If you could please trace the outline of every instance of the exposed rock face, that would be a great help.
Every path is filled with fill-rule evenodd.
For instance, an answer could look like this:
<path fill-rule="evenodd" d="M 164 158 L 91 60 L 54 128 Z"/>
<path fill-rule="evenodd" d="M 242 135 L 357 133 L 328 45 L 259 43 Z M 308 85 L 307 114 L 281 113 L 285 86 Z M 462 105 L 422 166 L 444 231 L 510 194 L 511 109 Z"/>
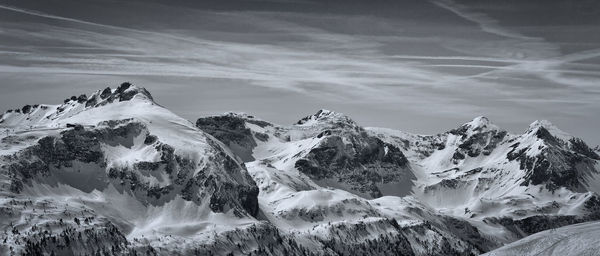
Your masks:
<path fill-rule="evenodd" d="M 522 185 L 526 186 L 529 184 L 535 185 L 542 184 L 549 190 L 553 191 L 561 187 L 565 187 L 575 191 L 582 191 L 585 184 L 582 184 L 587 176 L 597 173 L 595 160 L 599 159 L 598 155 L 594 152 L 582 141 L 576 138 L 571 138 L 567 141 L 555 136 L 546 127 L 540 126 L 529 130 L 525 135 L 539 142 L 532 145 L 527 145 L 522 142 L 516 142 L 511 145 L 512 150 L 507 153 L 507 159 L 520 162 L 520 168 L 525 171 L 526 175 Z"/>
<path fill-rule="evenodd" d="M 197 190 L 204 194 L 211 195 L 210 200 L 210 206 L 214 211 L 223 212 L 233 208 L 236 214 L 241 216 L 246 212 L 253 216 L 257 215 L 259 210 L 257 197 L 259 192 L 258 188 L 243 166 L 241 165 L 223 151 L 219 151 L 207 164 L 208 167 L 198 173 L 194 178 L 194 184 L 186 184 L 186 191 L 189 191 L 191 185 L 192 191 Z M 233 176 L 243 175 L 240 179 L 232 179 L 224 175 L 219 175 L 212 170 L 213 175 L 205 175 L 203 171 L 216 168 L 219 170 L 224 170 L 226 174 Z M 212 142 L 215 148 L 219 147 L 216 143 Z"/>
<path fill-rule="evenodd" d="M 600 155 L 597 153 L 592 149 L 582 140 L 578 138 L 573 138 L 569 141 L 570 149 L 573 151 L 577 153 L 585 156 L 591 159 L 598 160 L 600 160 Z"/>
<path fill-rule="evenodd" d="M 151 94 L 144 88 L 139 87 L 135 87 L 131 84 L 127 82 L 123 83 L 113 91 L 109 88 L 99 91 L 95 93 L 86 100 L 86 107 L 95 106 L 101 106 L 110 103 L 114 102 L 115 100 L 120 102 L 125 101 L 131 100 L 134 96 L 139 95 L 153 101 Z"/>
<path fill-rule="evenodd" d="M 244 118 L 232 114 L 227 115 L 199 118 L 196 122 L 196 126 L 200 129 L 210 134 L 220 141 L 227 145 L 231 150 L 245 162 L 253 161 L 252 151 L 257 145 L 250 129 L 246 128 Z M 261 139 L 265 137 L 257 137 Z"/>
<path fill-rule="evenodd" d="M 109 97 L 112 93 L 112 91 L 110 87 L 108 87 L 103 90 L 102 91 L 99 96 L 100 96 L 101 99 L 105 99 Z"/>
<path fill-rule="evenodd" d="M 320 110 L 315 114 L 302 119 L 291 129 L 299 129 L 318 138 L 322 138 L 321 142 L 306 155 L 294 163 L 297 169 L 319 184 L 347 190 L 367 198 L 375 198 L 387 195 L 405 195 L 410 192 L 415 178 L 410 168 L 408 161 L 401 151 L 396 147 L 368 134 L 365 130 L 348 117 L 342 114 L 326 110 Z"/>
<path fill-rule="evenodd" d="M 326 184 L 332 186 L 336 183 L 349 185 L 345 189 L 367 195 L 373 199 L 385 195 L 407 194 L 411 190 L 413 177 L 406 158 L 399 149 L 376 138 L 369 137 L 366 133 L 362 132 L 358 134 L 338 135 L 322 135 L 327 137 L 316 147 L 311 150 L 306 156 L 295 163 L 295 167 L 315 181 L 322 181 Z M 386 189 L 381 185 L 391 185 L 397 188 Z"/>
<path fill-rule="evenodd" d="M 301 139 L 311 137 L 342 133 L 359 133 L 364 131 L 360 126 L 346 115 L 328 110 L 322 109 L 316 113 L 305 117 L 298 121 L 292 128 L 293 129 L 301 131 L 301 136 L 293 139 Z"/>
<path fill-rule="evenodd" d="M 77 102 L 81 104 L 82 103 L 86 102 L 87 100 L 87 96 L 84 94 L 80 95 L 77 99 Z"/>
<path fill-rule="evenodd" d="M 129 120 L 109 121 L 101 124 L 95 129 L 85 129 L 81 126 L 61 132 L 59 137 L 48 136 L 39 140 L 37 144 L 21 152 L 8 167 L 11 179 L 11 191 L 18 193 L 22 190 L 24 185 L 30 185 L 33 180 L 39 182 L 64 183 L 90 193 L 93 189 L 104 190 L 110 183 L 117 188 L 131 191 L 140 201 L 158 204 L 179 194 L 183 199 L 200 204 L 206 198 L 210 200 L 209 207 L 216 212 L 223 212 L 233 209 L 236 214 L 242 216 L 246 214 L 256 215 L 258 211 L 258 189 L 241 165 L 221 150 L 216 142 L 212 145 L 218 152 L 206 163 L 202 163 L 201 167 L 191 159 L 176 154 L 174 148 L 157 140 L 155 136 L 151 135 L 143 124 Z M 144 146 L 161 154 L 158 162 L 137 162 L 130 166 L 107 166 L 105 146 L 133 148 L 136 138 L 143 136 Z M 156 173 L 166 172 L 172 183 L 161 185 L 153 185 L 145 180 L 143 173 Z M 227 177 L 243 174 L 247 184 L 241 184 Z"/>
<path fill-rule="evenodd" d="M 50 120 L 55 120 L 61 117 L 76 115 L 80 112 L 88 109 L 100 107 L 115 102 L 123 102 L 130 101 L 138 96 L 141 100 L 153 101 L 151 94 L 144 88 L 135 86 L 129 83 L 123 83 L 114 90 L 107 88 L 103 90 L 99 90 L 88 97 L 84 94 L 77 96 L 73 96 L 64 100 L 63 104 L 51 107 L 50 110 L 48 105 L 26 105 L 19 109 L 9 110 L 0 117 L 0 123 L 5 123 L 6 118 L 25 115 L 24 119 L 33 124 L 40 121 L 44 118 Z"/>
<path fill-rule="evenodd" d="M 31 110 L 31 105 L 25 105 L 21 110 L 23 114 L 26 114 L 30 112 Z"/>
<path fill-rule="evenodd" d="M 296 122 L 296 125 L 307 125 L 311 126 L 317 123 L 323 124 L 328 126 L 322 128 L 336 128 L 349 127 L 353 128 L 358 126 L 354 121 L 347 116 L 336 112 L 324 109 L 321 109 L 314 114 L 305 117 Z"/>
<path fill-rule="evenodd" d="M 51 176 L 53 170 L 57 170 L 63 168 L 72 168 L 78 162 L 86 164 L 94 164 L 101 168 L 106 166 L 105 165 L 98 136 L 106 135 L 106 129 L 104 133 L 99 131 L 86 131 L 80 128 L 76 128 L 62 132 L 60 138 L 48 136 L 40 139 L 37 144 L 24 150 L 17 158 L 19 161 L 10 164 L 8 168 L 11 176 L 11 190 L 19 194 L 23 187 L 23 183 L 30 184 L 32 179 L 39 175 L 44 176 Z M 88 191 L 92 190 L 97 187 L 90 187 Z M 103 187 L 107 184 L 97 184 L 101 186 Z"/>
<path fill-rule="evenodd" d="M 504 139 L 507 134 L 507 131 L 490 131 L 482 133 L 478 133 L 472 136 L 466 138 L 459 146 L 457 152 L 466 154 L 471 157 L 476 157 L 480 155 L 480 154 L 489 155 L 494 148 Z"/>
<path fill-rule="evenodd" d="M 477 157 L 482 154 L 487 156 L 507 137 L 508 133 L 500 130 L 494 125 L 490 123 L 486 117 L 478 117 L 472 121 L 463 125 L 457 129 L 449 131 L 448 133 L 453 135 L 460 136 L 458 147 L 455 151 L 453 158 L 457 161 L 465 159 L 466 156 L 473 157 Z"/>

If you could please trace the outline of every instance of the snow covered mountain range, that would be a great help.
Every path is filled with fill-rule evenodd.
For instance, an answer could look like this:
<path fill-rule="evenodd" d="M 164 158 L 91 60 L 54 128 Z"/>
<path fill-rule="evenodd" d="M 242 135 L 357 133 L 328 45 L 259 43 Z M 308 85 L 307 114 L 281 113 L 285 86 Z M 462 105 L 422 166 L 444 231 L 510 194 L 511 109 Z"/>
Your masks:
<path fill-rule="evenodd" d="M 124 82 L 115 89 L 106 88 L 89 95 L 72 96 L 59 105 L 27 105 L 0 115 L 0 217 L 0 255 L 137 255 L 476 255 L 488 252 L 492 255 L 506 255 L 516 248 L 543 248 L 531 243 L 552 239 L 522 238 L 543 231 L 570 225 L 586 225 L 595 232 L 600 215 L 600 152 L 545 121 L 536 121 L 522 134 L 512 134 L 497 127 L 484 117 L 478 117 L 453 130 L 435 135 L 416 135 L 390 129 L 363 127 L 341 113 L 321 110 L 288 126 L 282 126 L 245 114 L 230 113 L 200 118 L 193 124 L 156 103 L 147 90 Z"/>

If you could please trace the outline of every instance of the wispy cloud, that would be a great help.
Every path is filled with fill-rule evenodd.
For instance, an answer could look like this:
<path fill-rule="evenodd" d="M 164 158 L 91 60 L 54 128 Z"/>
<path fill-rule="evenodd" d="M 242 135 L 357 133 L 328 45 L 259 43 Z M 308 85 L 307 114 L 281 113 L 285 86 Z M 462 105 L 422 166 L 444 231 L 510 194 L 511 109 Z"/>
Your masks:
<path fill-rule="evenodd" d="M 398 106 L 429 115 L 451 115 L 466 119 L 475 113 L 489 113 L 501 116 L 521 106 L 533 106 L 527 111 L 553 112 L 564 110 L 574 114 L 580 109 L 600 108 L 593 100 L 598 92 L 600 64 L 585 61 L 600 57 L 600 49 L 563 54 L 558 45 L 539 37 L 529 36 L 507 27 L 485 13 L 474 11 L 468 6 L 445 0 L 434 1 L 432 7 L 456 19 L 456 24 L 436 23 L 435 19 L 418 21 L 369 15 L 272 11 L 211 11 L 192 9 L 180 9 L 181 15 L 200 17 L 212 25 L 204 27 L 179 29 L 175 26 L 155 27 L 131 26 L 121 23 L 108 23 L 97 20 L 76 18 L 13 6 L 0 5 L 0 10 L 22 15 L 22 22 L 0 22 L 0 74 L 64 74 L 227 79 L 239 81 L 239 86 L 254 86 L 288 91 L 312 97 L 321 97 L 338 102 L 358 102 L 365 104 Z M 229 24 L 240 26 L 239 30 L 227 31 Z M 443 32 L 443 25 L 458 31 Z M 579 103 L 588 104 L 584 107 L 573 107 Z M 358 27 L 355 34 L 352 26 Z"/>

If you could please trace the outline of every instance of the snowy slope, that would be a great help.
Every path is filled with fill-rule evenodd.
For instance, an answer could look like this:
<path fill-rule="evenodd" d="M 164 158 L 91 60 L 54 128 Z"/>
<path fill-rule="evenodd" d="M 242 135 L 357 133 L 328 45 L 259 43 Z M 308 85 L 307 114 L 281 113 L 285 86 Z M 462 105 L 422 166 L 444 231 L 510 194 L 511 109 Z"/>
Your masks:
<path fill-rule="evenodd" d="M 537 233 L 515 242 L 509 244 L 485 254 L 487 256 L 509 256 L 516 255 L 531 256 L 536 255 L 559 256 L 591 256 L 598 255 L 600 251 L 600 244 L 597 242 L 600 237 L 600 222 L 587 222 L 589 223 L 577 224 L 549 230 Z"/>

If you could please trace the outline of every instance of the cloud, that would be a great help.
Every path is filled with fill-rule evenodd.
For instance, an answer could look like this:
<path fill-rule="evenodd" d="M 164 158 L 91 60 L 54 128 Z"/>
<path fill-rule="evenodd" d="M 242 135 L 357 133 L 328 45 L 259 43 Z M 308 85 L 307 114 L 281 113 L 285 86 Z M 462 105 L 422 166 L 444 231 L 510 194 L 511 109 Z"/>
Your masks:
<path fill-rule="evenodd" d="M 8 72 L 58 73 L 124 75 L 172 76 L 237 79 L 252 81 L 251 84 L 289 90 L 303 91 L 306 83 L 341 89 L 347 88 L 347 96 L 376 97 L 381 98 L 385 93 L 379 89 L 378 85 L 411 85 L 430 84 L 446 75 L 422 69 L 391 60 L 379 54 L 375 54 L 378 44 L 346 35 L 332 34 L 318 29 L 291 25 L 286 22 L 275 23 L 272 19 L 265 21 L 256 16 L 249 17 L 264 22 L 268 26 L 274 26 L 306 37 L 311 44 L 310 50 L 298 45 L 260 45 L 207 40 L 168 32 L 150 32 L 105 25 L 10 7 L 9 9 L 23 13 L 68 22 L 59 26 L 42 24 L 43 32 L 29 33 L 28 28 L 21 25 L 10 29 L 10 34 L 29 35 L 35 40 L 59 40 L 67 46 L 50 50 L 45 47 L 37 47 L 34 51 L 14 57 L 15 62 L 24 61 L 30 64 L 26 66 L 11 66 L 6 60 L 1 71 Z M 338 44 L 342 47 L 336 51 L 356 50 L 350 55 L 329 50 L 329 46 Z M 80 49 L 96 49 L 94 54 L 68 51 L 75 48 Z M 72 26 L 71 22 L 88 25 L 84 27 Z M 249 18 L 247 14 L 240 14 L 244 18 Z"/>
<path fill-rule="evenodd" d="M 543 119 L 547 113 L 563 111 L 569 114 L 596 109 L 600 66 L 595 62 L 585 62 L 600 57 L 599 49 L 563 54 L 558 45 L 541 38 L 528 36 L 505 27 L 488 15 L 450 1 L 435 1 L 441 11 L 452 16 L 456 20 L 409 20 L 403 17 L 392 18 L 369 15 L 272 11 L 212 11 L 182 8 L 177 10 L 178 15 L 203 18 L 196 24 L 166 24 L 162 27 L 134 26 L 117 22 L 108 23 L 98 19 L 80 19 L 12 6 L 0 5 L 0 9 L 19 14 L 20 22 L 0 22 L 0 74 L 23 74 L 23 79 L 32 74 L 110 76 L 126 77 L 130 76 L 191 78 L 235 80 L 242 87 L 259 87 L 291 92 L 308 97 L 318 97 L 330 102 L 340 103 L 351 102 L 392 110 L 399 107 L 424 115 L 469 119 L 480 114 L 503 116 L 518 114 L 514 119 L 528 119 L 518 108 L 527 108 L 536 119 Z M 441 25 L 447 26 L 452 31 L 444 31 Z"/>

